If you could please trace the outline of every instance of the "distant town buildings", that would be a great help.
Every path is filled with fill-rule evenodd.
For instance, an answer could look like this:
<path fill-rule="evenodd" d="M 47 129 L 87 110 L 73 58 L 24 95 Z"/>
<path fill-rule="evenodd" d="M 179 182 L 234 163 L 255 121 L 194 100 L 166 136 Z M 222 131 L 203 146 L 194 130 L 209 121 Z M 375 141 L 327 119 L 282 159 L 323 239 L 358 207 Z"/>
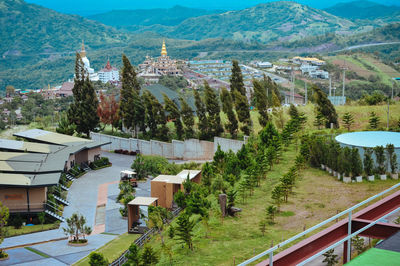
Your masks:
<path fill-rule="evenodd" d="M 170 58 L 167 54 L 166 46 L 163 40 L 161 52 L 161 56 L 155 59 L 149 56 L 148 55 L 143 63 L 139 65 L 140 72 L 138 76 L 143 78 L 147 81 L 153 83 L 157 83 L 161 76 L 168 75 L 174 76 L 181 75 L 181 70 L 177 66 L 177 61 Z"/>
<path fill-rule="evenodd" d="M 296 64 L 309 64 L 319 66 L 325 65 L 326 63 L 326 62 L 317 58 L 309 57 L 304 57 L 296 56 L 291 59 L 292 62 Z"/>
<path fill-rule="evenodd" d="M 257 62 L 255 63 L 256 67 L 263 68 L 272 68 L 273 66 L 273 64 L 267 61 L 265 62 Z"/>

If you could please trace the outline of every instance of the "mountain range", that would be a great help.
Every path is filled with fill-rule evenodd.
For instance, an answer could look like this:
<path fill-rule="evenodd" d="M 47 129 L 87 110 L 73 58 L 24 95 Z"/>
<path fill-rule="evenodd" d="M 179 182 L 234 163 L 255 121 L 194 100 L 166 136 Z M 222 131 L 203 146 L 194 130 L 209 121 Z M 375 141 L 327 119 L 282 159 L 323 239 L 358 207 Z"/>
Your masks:
<path fill-rule="evenodd" d="M 277 57 L 288 55 L 288 49 L 278 47 L 309 47 L 314 44 L 323 45 L 322 39 L 336 49 L 348 44 L 352 36 L 356 36 L 354 42 L 370 42 L 400 39 L 400 27 L 392 27 L 390 33 L 377 35 L 371 30 L 400 20 L 388 11 L 383 12 L 371 19 L 356 18 L 340 14 L 340 8 L 336 8 L 337 15 L 293 2 L 283 1 L 261 4 L 242 10 L 226 11 L 195 9 L 178 6 L 168 9 L 158 9 L 146 10 L 146 14 L 140 15 L 142 11 L 135 10 L 113 11 L 86 18 L 76 15 L 61 14 L 53 10 L 19 0 L 0 0 L 0 68 L 0 91 L 10 84 L 20 88 L 39 88 L 51 84 L 60 83 L 71 77 L 73 72 L 74 53 L 79 50 L 83 39 L 93 67 L 97 69 L 102 68 L 109 56 L 113 64 L 119 66 L 122 53 L 126 53 L 134 64 L 141 62 L 147 54 L 154 56 L 158 55 L 162 39 L 166 39 L 169 54 L 176 58 L 190 59 L 201 55 L 201 58 L 233 58 L 250 60 L 254 58 L 272 60 Z M 370 5 L 358 5 L 357 13 L 366 13 Z M 317 51 L 309 48 L 310 52 Z"/>
<path fill-rule="evenodd" d="M 352 2 L 339 3 L 331 7 L 324 9 L 327 12 L 337 16 L 353 20 L 358 19 L 374 20 L 375 19 L 385 19 L 395 20 L 399 21 L 400 15 L 400 6 L 389 6 L 369 1 L 354 1 Z"/>
<path fill-rule="evenodd" d="M 163 8 L 151 9 L 121 10 L 114 10 L 104 13 L 88 16 L 86 18 L 93 20 L 98 21 L 104 24 L 118 28 L 131 28 L 130 30 L 136 26 L 149 26 L 159 24 L 161 25 L 172 26 L 178 25 L 186 19 L 193 17 L 197 17 L 216 13 L 220 13 L 223 11 L 189 8 L 177 5 L 171 8 L 161 9 Z"/>
<path fill-rule="evenodd" d="M 35 3 L 55 10 L 59 12 L 73 14 L 84 15 L 82 16 L 108 12 L 117 9 L 141 9 L 164 8 L 169 8 L 175 5 L 182 5 L 193 8 L 209 9 L 236 10 L 244 9 L 261 3 L 272 2 L 276 0 L 232 0 L 228 1 L 222 0 L 204 0 L 200 1 L 196 0 L 161 0 L 143 1 L 121 0 L 115 0 L 111 1 L 103 0 L 41 0 L 26 0 L 30 3 Z M 296 0 L 298 3 L 321 9 L 326 8 L 344 2 L 349 2 L 352 0 L 331 0 L 327 1 L 315 0 Z M 399 0 L 371 0 L 375 2 L 386 5 L 400 5 Z"/>

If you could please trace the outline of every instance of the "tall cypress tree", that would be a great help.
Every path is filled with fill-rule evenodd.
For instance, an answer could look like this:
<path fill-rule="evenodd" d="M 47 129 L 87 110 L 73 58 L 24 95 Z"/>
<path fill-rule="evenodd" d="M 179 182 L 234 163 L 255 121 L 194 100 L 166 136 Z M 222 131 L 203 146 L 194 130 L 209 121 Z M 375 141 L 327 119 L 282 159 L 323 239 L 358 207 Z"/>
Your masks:
<path fill-rule="evenodd" d="M 162 105 L 156 98 L 153 94 L 146 90 L 143 95 L 145 110 L 145 124 L 149 129 L 148 134 L 151 138 L 155 137 L 162 140 L 168 140 L 168 129 L 166 125 L 166 119 L 164 109 Z"/>
<path fill-rule="evenodd" d="M 76 131 L 79 133 L 83 133 L 89 136 L 90 131 L 96 128 L 99 124 L 99 118 L 97 114 L 98 100 L 93 86 L 85 69 L 84 64 L 79 53 L 76 53 L 74 86 L 72 90 L 73 91 L 74 101 L 70 106 L 68 112 L 68 118 L 69 122 L 76 125 Z"/>
<path fill-rule="evenodd" d="M 165 111 L 166 111 L 170 114 L 168 115 L 171 120 L 173 120 L 176 130 L 176 132 L 178 139 L 182 139 L 183 133 L 183 126 L 181 120 L 181 115 L 179 109 L 175 103 L 165 94 L 163 92 L 164 103 Z"/>
<path fill-rule="evenodd" d="M 220 107 L 218 98 L 215 92 L 209 85 L 206 81 L 204 81 L 205 93 L 205 104 L 208 115 L 207 120 L 208 120 L 210 133 L 209 134 L 211 137 L 218 136 L 223 132 L 223 129 L 221 124 L 220 113 Z"/>
<path fill-rule="evenodd" d="M 193 131 L 194 123 L 194 117 L 192 108 L 191 108 L 185 100 L 181 97 L 180 99 L 181 107 L 181 114 L 184 125 L 185 138 L 192 138 L 194 135 L 194 129 Z"/>
<path fill-rule="evenodd" d="M 263 79 L 261 82 L 264 88 L 267 90 L 268 106 L 272 106 L 275 107 L 280 106 L 280 101 L 281 103 L 282 99 L 278 86 L 271 78 L 264 75 Z M 279 105 L 275 105 L 277 104 L 278 101 L 279 103 Z M 277 97 L 277 100 L 274 98 Z"/>
<path fill-rule="evenodd" d="M 231 72 L 232 70 L 230 81 L 230 87 L 231 93 L 234 93 L 234 91 L 238 91 L 241 95 L 245 96 L 246 94 L 246 90 L 244 86 L 243 78 L 242 73 L 237 60 L 233 60 L 232 63 L 232 67 Z M 235 96 L 236 95 L 232 94 L 232 98 L 236 101 Z"/>
<path fill-rule="evenodd" d="M 250 135 L 251 123 L 249 108 L 249 103 L 248 105 L 247 97 L 241 94 L 237 91 L 233 91 L 233 95 L 235 95 L 235 104 L 236 110 L 239 120 L 242 124 L 241 128 L 240 128 L 246 135 Z"/>
<path fill-rule="evenodd" d="M 334 127 L 337 128 L 339 127 L 338 118 L 335 108 L 324 92 L 316 85 L 315 84 L 311 87 L 314 92 L 314 96 L 313 94 L 315 105 L 316 103 L 316 113 L 320 113 L 321 114 L 326 118 L 325 127 L 329 128 L 331 123 L 333 123 Z"/>
<path fill-rule="evenodd" d="M 208 139 L 209 137 L 208 132 L 209 134 L 209 127 L 206 114 L 206 108 L 202 99 L 200 95 L 196 89 L 194 92 L 195 99 L 195 103 L 197 116 L 199 120 L 198 126 L 199 130 L 199 138 L 202 139 Z"/>
<path fill-rule="evenodd" d="M 120 116 L 122 119 L 123 124 L 126 128 L 131 129 L 135 128 L 137 130 L 137 126 L 143 128 L 144 112 L 144 108 L 142 103 L 140 99 L 140 85 L 136 77 L 136 73 L 128 58 L 124 54 L 122 55 L 123 67 L 121 73 L 121 79 L 122 85 L 120 93 Z"/>
<path fill-rule="evenodd" d="M 254 95 L 256 102 L 255 100 L 255 105 L 259 113 L 259 122 L 262 127 L 265 127 L 269 119 L 268 114 L 268 100 L 266 90 L 265 84 L 264 82 L 262 83 L 256 80 L 253 80 Z"/>
<path fill-rule="evenodd" d="M 222 108 L 223 112 L 227 115 L 229 121 L 225 126 L 226 128 L 230 133 L 233 137 L 236 137 L 238 128 L 238 122 L 233 108 L 232 99 L 230 94 L 226 88 L 222 88 L 222 90 L 220 96 L 222 104 Z"/>

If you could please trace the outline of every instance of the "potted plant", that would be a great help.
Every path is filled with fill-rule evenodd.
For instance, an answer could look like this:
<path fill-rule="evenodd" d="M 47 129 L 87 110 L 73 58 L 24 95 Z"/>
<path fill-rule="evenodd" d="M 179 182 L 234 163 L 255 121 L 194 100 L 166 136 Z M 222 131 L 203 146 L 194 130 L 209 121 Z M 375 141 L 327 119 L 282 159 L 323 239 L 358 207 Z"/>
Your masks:
<path fill-rule="evenodd" d="M 340 163 L 342 170 L 341 172 L 343 173 L 343 182 L 348 183 L 350 183 L 352 180 L 350 176 L 350 174 L 352 170 L 351 159 L 351 155 L 352 153 L 350 148 L 348 147 L 346 147 L 341 150 L 341 156 Z"/>
<path fill-rule="evenodd" d="M 365 148 L 364 151 L 364 158 L 363 162 L 364 166 L 364 171 L 368 181 L 374 181 L 373 168 L 372 150 L 371 148 Z"/>
<path fill-rule="evenodd" d="M 351 151 L 351 167 L 352 177 L 358 182 L 362 182 L 362 176 L 361 176 L 363 168 L 361 159 L 357 148 L 353 148 Z"/>
<path fill-rule="evenodd" d="M 395 152 L 395 149 L 393 144 L 389 144 L 386 146 L 388 155 L 388 159 L 390 166 L 391 172 L 391 176 L 392 178 L 397 180 L 398 178 L 397 167 L 398 169 L 397 160 L 397 156 Z"/>
<path fill-rule="evenodd" d="M 86 218 L 83 216 L 77 213 L 73 213 L 72 216 L 66 219 L 67 224 L 67 228 L 63 228 L 64 233 L 71 238 L 68 242 L 68 245 L 73 246 L 84 246 L 88 244 L 88 240 L 84 237 L 87 235 L 90 235 L 92 231 L 92 227 L 86 226 Z"/>
<path fill-rule="evenodd" d="M 376 146 L 374 149 L 374 154 L 375 152 L 377 166 L 376 169 L 377 174 L 379 174 L 381 180 L 386 180 L 386 172 L 385 159 L 386 161 L 385 155 L 385 151 L 383 146 Z"/>

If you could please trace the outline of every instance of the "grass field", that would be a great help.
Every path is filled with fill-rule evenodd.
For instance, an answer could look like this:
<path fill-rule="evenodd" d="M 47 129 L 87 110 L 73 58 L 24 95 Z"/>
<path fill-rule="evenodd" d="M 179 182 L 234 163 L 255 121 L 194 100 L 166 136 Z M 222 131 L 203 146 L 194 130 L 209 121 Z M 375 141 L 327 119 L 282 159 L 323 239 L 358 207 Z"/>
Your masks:
<path fill-rule="evenodd" d="M 96 252 L 101 252 L 110 263 L 119 257 L 140 235 L 136 234 L 130 234 L 126 233 L 119 236 L 102 247 L 96 250 Z M 74 265 L 81 266 L 85 266 L 89 265 L 89 259 L 90 258 L 86 257 L 85 258 L 81 260 L 74 264 Z"/>
<path fill-rule="evenodd" d="M 6 229 L 8 233 L 7 232 L 7 237 L 17 236 L 19 235 L 28 234 L 36 232 L 44 231 L 48 230 L 57 229 L 59 226 L 59 222 L 51 224 L 44 224 L 42 228 L 42 225 L 24 226 L 23 226 L 19 229 L 15 229 L 14 226 L 7 226 Z"/>
<path fill-rule="evenodd" d="M 254 195 L 250 197 L 243 203 L 241 198 L 237 198 L 237 206 L 243 210 L 236 218 L 229 217 L 222 220 L 219 214 L 217 201 L 215 196 L 210 196 L 213 208 L 209 223 L 209 231 L 206 236 L 206 226 L 200 221 L 196 226 L 194 235 L 194 251 L 190 251 L 176 240 L 172 240 L 165 236 L 166 246 L 171 248 L 173 256 L 173 265 L 231 265 L 242 261 L 269 248 L 272 242 L 276 244 L 302 231 L 305 227 L 308 228 L 365 199 L 393 185 L 396 181 L 392 180 L 382 181 L 377 181 L 373 183 L 366 182 L 354 184 L 345 184 L 338 181 L 321 170 L 309 168 L 302 170 L 301 175 L 293 194 L 289 199 L 289 202 L 281 207 L 282 213 L 278 216 L 274 225 L 268 226 L 265 236 L 260 232 L 258 224 L 265 215 L 265 208 L 272 203 L 270 199 L 272 189 L 279 179 L 293 163 L 296 153 L 293 147 L 283 154 L 282 164 L 274 166 L 273 170 L 267 174 L 267 179 L 263 181 L 260 187 L 255 190 Z M 160 255 L 160 265 L 169 265 L 170 261 L 161 247 L 159 236 L 155 236 L 150 243 Z"/>
<path fill-rule="evenodd" d="M 342 120 L 344 113 L 348 112 L 354 115 L 354 124 L 352 127 L 352 131 L 361 130 L 368 130 L 370 112 L 374 111 L 380 119 L 379 128 L 385 130 L 386 130 L 387 112 L 387 105 L 366 106 L 352 105 L 345 105 L 343 106 L 336 106 L 336 110 L 338 114 L 340 127 L 344 130 Z M 299 111 L 304 112 L 308 118 L 307 120 L 306 129 L 317 129 L 313 124 L 315 118 L 314 111 L 314 105 L 310 104 L 306 106 L 299 106 Z M 395 104 L 390 105 L 390 112 L 389 125 L 392 127 L 397 127 L 396 125 L 400 118 L 400 103 L 396 102 Z"/>

